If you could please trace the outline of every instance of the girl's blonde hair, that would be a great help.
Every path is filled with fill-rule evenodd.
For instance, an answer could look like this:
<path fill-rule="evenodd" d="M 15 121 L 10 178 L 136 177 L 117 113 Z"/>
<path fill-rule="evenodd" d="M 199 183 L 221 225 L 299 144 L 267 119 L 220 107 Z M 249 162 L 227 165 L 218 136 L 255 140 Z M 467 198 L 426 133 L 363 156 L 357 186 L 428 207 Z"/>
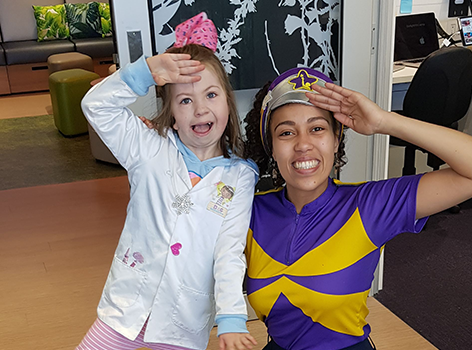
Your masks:
<path fill-rule="evenodd" d="M 209 49 L 203 46 L 195 44 L 190 44 L 179 48 L 173 47 L 165 51 L 168 53 L 177 53 L 190 54 L 192 59 L 200 62 L 205 65 L 206 69 L 210 69 L 218 78 L 225 93 L 229 112 L 229 116 L 227 125 L 220 140 L 220 145 L 224 158 L 229 158 L 231 151 L 235 156 L 243 157 L 243 144 L 241 135 L 240 124 L 234 94 L 228 77 L 223 66 L 215 54 Z M 162 87 L 158 87 L 158 96 L 162 98 L 163 103 L 162 110 L 153 120 L 155 127 L 160 135 L 165 137 L 168 130 L 172 128 L 175 122 L 171 109 L 171 95 L 170 90 L 173 84 L 167 84 Z"/>

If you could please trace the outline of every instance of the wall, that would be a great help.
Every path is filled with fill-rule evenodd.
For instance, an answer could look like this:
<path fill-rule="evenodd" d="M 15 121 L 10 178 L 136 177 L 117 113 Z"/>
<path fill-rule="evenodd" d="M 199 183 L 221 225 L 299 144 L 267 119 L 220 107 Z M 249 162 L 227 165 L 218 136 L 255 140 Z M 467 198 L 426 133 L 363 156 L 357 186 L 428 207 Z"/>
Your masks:
<path fill-rule="evenodd" d="M 448 12 L 449 0 L 413 0 L 412 14 L 416 13 L 433 12 L 436 14 L 436 18 L 440 21 L 447 20 L 448 18 Z M 395 0 L 395 13 L 396 15 L 400 14 L 400 6 L 401 0 Z"/>
<path fill-rule="evenodd" d="M 436 17 L 445 31 L 452 34 L 451 26 L 452 24 L 456 25 L 456 18 L 449 18 L 448 15 L 449 4 L 449 0 L 413 0 L 412 14 L 430 12 L 434 12 Z M 395 0 L 395 14 L 400 16 L 400 6 L 401 0 Z M 454 39 L 460 40 L 460 38 L 457 34 Z M 464 0 L 467 2 L 468 0 Z M 470 14 L 470 8 L 469 11 Z M 454 27 L 457 28 L 457 26 Z"/>
<path fill-rule="evenodd" d="M 141 36 L 141 50 L 145 56 L 151 56 L 152 54 L 150 27 L 148 20 L 142 20 L 149 18 L 148 5 L 147 0 L 110 0 L 111 6 L 113 13 L 114 33 L 116 41 L 119 65 L 123 66 L 131 61 L 133 52 L 139 45 L 134 46 L 130 45 L 128 34 L 131 38 L 133 33 L 139 33 Z M 155 116 L 157 109 L 157 101 L 154 89 L 149 89 L 147 96 L 141 96 L 132 104 L 128 107 L 137 115 L 144 116 L 148 118 Z"/>

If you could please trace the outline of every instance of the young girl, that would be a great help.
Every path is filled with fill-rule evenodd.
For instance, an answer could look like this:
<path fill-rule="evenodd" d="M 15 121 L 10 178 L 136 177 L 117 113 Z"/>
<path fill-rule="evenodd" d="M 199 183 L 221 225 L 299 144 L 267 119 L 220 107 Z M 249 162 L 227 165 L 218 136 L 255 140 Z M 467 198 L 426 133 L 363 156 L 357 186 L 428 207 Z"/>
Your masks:
<path fill-rule="evenodd" d="M 308 68 L 296 68 L 283 73 L 270 86 L 259 93 L 253 109 L 246 118 L 248 143 L 247 152 L 260 166 L 261 174 L 269 173 L 278 185 L 286 186 L 255 196 L 247 246 L 248 272 L 247 288 L 249 301 L 261 320 L 265 321 L 271 340 L 264 349 L 360 350 L 375 349 L 369 340 L 370 328 L 366 321 L 368 311 L 366 302 L 382 246 L 400 232 L 420 232 L 429 216 L 472 197 L 472 137 L 467 134 L 386 112 L 362 95 L 335 85 L 323 74 Z M 341 123 L 366 136 L 376 133 L 389 134 L 415 144 L 434 153 L 449 164 L 450 168 L 425 174 L 358 184 L 342 184 L 329 178 L 332 167 L 342 165 L 344 152 L 344 140 Z"/>
<path fill-rule="evenodd" d="M 242 290 L 245 267 L 244 250 L 257 172 L 255 165 L 241 158 L 239 121 L 229 81 L 219 60 L 207 46 L 215 49 L 216 41 L 199 36 L 195 37 L 180 38 L 189 44 L 172 48 L 166 53 L 138 61 L 126 66 L 91 89 L 82 101 L 82 108 L 91 125 L 127 171 L 130 184 L 130 197 L 126 220 L 98 308 L 98 318 L 77 349 L 135 349 L 143 347 L 154 349 L 205 349 L 216 317 L 220 349 L 251 348 L 255 341 L 246 328 L 247 312 Z M 157 131 L 149 129 L 127 106 L 155 84 L 163 88 L 163 108 L 156 119 Z M 202 14 L 192 19 L 190 34 L 214 28 Z M 223 196 L 221 185 L 231 188 L 232 197 Z"/>

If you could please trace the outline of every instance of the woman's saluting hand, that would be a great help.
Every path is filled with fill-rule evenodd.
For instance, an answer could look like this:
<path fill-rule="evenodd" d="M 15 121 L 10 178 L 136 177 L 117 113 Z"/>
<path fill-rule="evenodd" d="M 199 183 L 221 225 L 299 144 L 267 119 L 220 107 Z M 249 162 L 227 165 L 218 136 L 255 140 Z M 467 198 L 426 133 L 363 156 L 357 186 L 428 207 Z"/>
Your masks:
<path fill-rule="evenodd" d="M 324 88 L 316 84 L 312 84 L 312 88 L 315 93 L 305 93 L 311 103 L 320 108 L 328 110 L 333 112 L 335 118 L 344 125 L 363 135 L 371 135 L 377 133 L 386 133 L 382 128 L 382 124 L 383 118 L 388 117 L 388 113 L 382 109 L 376 104 L 362 94 L 327 82 Z"/>

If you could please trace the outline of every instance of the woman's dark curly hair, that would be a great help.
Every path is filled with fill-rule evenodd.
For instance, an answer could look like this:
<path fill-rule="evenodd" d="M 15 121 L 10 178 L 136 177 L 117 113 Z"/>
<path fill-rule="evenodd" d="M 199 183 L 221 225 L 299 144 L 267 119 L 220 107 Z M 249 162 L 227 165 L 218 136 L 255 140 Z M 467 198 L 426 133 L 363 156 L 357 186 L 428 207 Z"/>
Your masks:
<path fill-rule="evenodd" d="M 244 158 L 251 158 L 258 165 L 260 173 L 260 178 L 271 177 L 274 187 L 280 187 L 286 182 L 281 175 L 276 163 L 273 158 L 266 153 L 263 146 L 260 133 L 260 124 L 261 112 L 263 100 L 267 93 L 271 82 L 267 82 L 256 94 L 252 109 L 248 112 L 244 120 L 246 125 L 245 130 L 246 139 L 244 149 Z M 339 171 L 342 166 L 346 164 L 345 151 L 345 139 L 344 126 L 339 143 L 338 150 L 335 155 L 334 164 L 335 171 Z M 339 134 L 340 124 L 336 122 L 332 122 L 335 134 Z M 272 146 L 272 140 L 270 132 L 267 136 L 269 145 Z M 331 112 L 332 119 L 334 119 Z"/>

